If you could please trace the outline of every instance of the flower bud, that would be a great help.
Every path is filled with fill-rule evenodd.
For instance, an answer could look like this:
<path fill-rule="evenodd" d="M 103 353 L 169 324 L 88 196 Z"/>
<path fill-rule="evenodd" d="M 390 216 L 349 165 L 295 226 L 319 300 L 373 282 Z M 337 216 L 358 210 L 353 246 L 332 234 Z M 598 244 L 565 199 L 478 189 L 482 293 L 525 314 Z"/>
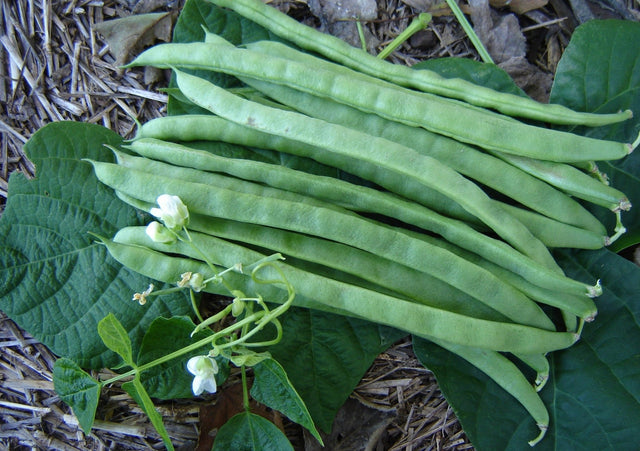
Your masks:
<path fill-rule="evenodd" d="M 170 244 L 176 241 L 176 237 L 165 227 L 157 221 L 152 221 L 146 228 L 146 234 L 155 242 L 161 243 Z"/>

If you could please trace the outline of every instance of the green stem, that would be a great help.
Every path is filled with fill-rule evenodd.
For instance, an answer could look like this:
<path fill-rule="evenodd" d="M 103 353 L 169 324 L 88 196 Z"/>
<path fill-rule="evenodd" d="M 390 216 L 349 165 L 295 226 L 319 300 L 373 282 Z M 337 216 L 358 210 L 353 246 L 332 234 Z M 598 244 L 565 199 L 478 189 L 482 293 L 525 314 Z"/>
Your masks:
<path fill-rule="evenodd" d="M 456 18 L 471 41 L 473 45 L 478 52 L 483 62 L 492 64 L 494 63 L 491 57 L 468 21 L 459 7 L 456 0 L 445 0 Z"/>
<path fill-rule="evenodd" d="M 244 365 L 242 365 L 241 368 L 242 381 L 243 391 L 243 402 L 244 408 L 248 413 L 250 410 L 249 395 L 248 391 L 248 387 L 246 375 L 246 370 Z"/>
<path fill-rule="evenodd" d="M 356 21 L 356 25 L 359 37 L 361 43 L 361 47 L 363 51 L 367 52 L 367 49 L 366 40 L 363 27 L 361 22 L 360 21 Z"/>
<path fill-rule="evenodd" d="M 220 337 L 228 335 L 235 330 L 241 328 L 246 324 L 256 322 L 264 317 L 264 312 L 258 312 L 208 337 L 202 339 L 185 347 L 147 363 L 129 371 L 102 382 L 102 385 L 106 385 L 127 377 L 134 375 L 178 357 L 205 346 L 213 342 Z M 229 343 L 234 346 L 238 341 Z"/>
<path fill-rule="evenodd" d="M 190 289 L 190 297 L 192 308 L 197 318 L 199 323 L 202 323 L 204 320 L 199 311 L 196 301 L 194 293 L 194 291 Z"/>
<path fill-rule="evenodd" d="M 432 15 L 428 13 L 420 13 L 417 18 L 413 20 L 409 26 L 401 33 L 376 56 L 381 59 L 386 59 L 394 50 L 417 32 L 425 28 L 430 22 L 432 18 Z"/>

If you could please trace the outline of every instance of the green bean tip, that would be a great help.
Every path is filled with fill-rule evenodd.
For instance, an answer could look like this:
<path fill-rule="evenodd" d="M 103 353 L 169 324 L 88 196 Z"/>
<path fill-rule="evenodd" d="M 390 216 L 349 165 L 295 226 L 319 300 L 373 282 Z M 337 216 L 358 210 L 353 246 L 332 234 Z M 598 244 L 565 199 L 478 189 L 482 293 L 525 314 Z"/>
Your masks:
<path fill-rule="evenodd" d="M 544 437 L 545 436 L 548 429 L 548 425 L 546 424 L 542 424 L 538 423 L 537 425 L 540 430 L 540 432 L 538 436 L 534 439 L 528 442 L 528 444 L 532 447 L 533 447 L 541 441 Z"/>
<path fill-rule="evenodd" d="M 588 288 L 588 296 L 592 298 L 597 297 L 601 295 L 603 291 L 601 286 L 600 279 L 598 279 L 595 285 Z"/>
<path fill-rule="evenodd" d="M 534 381 L 536 392 L 540 392 L 544 387 L 549 379 L 549 374 L 547 373 L 539 373 L 536 378 L 535 383 Z"/>

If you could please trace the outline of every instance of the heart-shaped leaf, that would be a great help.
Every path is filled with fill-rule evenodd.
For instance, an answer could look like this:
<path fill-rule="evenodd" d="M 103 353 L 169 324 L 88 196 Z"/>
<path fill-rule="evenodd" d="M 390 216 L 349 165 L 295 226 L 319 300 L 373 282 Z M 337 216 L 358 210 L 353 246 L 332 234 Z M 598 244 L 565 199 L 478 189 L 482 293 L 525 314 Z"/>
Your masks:
<path fill-rule="evenodd" d="M 84 371 L 73 361 L 62 357 L 55 362 L 53 372 L 53 381 L 56 392 L 64 402 L 70 406 L 76 416 L 81 427 L 86 434 L 90 433 L 94 420 L 100 396 L 101 384 Z"/>
<path fill-rule="evenodd" d="M 112 312 L 128 332 L 135 352 L 151 321 L 159 316 L 185 315 L 190 313 L 190 300 L 182 293 L 158 296 L 144 307 L 131 300 L 133 293 L 146 289 L 151 280 L 124 268 L 109 256 L 105 247 L 97 243 L 90 233 L 110 236 L 126 225 L 143 224 L 146 218 L 116 198 L 113 191 L 100 184 L 93 174 L 92 168 L 83 158 L 113 161 L 113 155 L 103 145 L 118 146 L 123 140 L 117 134 L 97 125 L 71 122 L 58 122 L 47 125 L 34 134 L 24 148 L 37 168 L 37 178 L 29 181 L 23 174 L 13 173 L 10 179 L 8 200 L 0 222 L 0 308 L 17 323 L 57 354 L 75 360 L 81 367 L 100 368 L 116 365 L 121 360 L 104 345 L 97 332 L 97 324 Z"/>

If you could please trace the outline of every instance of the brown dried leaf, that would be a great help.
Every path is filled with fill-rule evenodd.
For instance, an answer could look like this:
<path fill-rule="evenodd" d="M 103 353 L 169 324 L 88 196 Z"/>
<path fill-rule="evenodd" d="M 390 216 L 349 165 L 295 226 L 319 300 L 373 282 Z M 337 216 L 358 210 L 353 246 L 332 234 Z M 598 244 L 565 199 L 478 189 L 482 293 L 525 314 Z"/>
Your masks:
<path fill-rule="evenodd" d="M 471 18 L 473 22 L 475 31 L 478 36 L 494 61 L 497 64 L 510 60 L 512 58 L 519 58 L 526 56 L 526 39 L 521 31 L 519 23 L 516 16 L 512 14 L 507 14 L 503 15 L 493 14 L 489 6 L 488 0 L 470 0 L 471 12 Z"/>
<path fill-rule="evenodd" d="M 525 14 L 527 12 L 535 10 L 543 7 L 548 4 L 548 0 L 490 0 L 490 5 L 496 8 L 502 8 L 507 6 L 513 12 L 519 15 Z"/>
<path fill-rule="evenodd" d="M 154 44 L 159 40 L 167 42 L 171 41 L 171 35 L 173 24 L 174 14 L 170 12 L 165 13 L 152 13 L 129 16 L 99 23 L 95 25 L 96 31 L 103 35 L 116 59 L 116 64 L 120 66 L 145 48 Z"/>

